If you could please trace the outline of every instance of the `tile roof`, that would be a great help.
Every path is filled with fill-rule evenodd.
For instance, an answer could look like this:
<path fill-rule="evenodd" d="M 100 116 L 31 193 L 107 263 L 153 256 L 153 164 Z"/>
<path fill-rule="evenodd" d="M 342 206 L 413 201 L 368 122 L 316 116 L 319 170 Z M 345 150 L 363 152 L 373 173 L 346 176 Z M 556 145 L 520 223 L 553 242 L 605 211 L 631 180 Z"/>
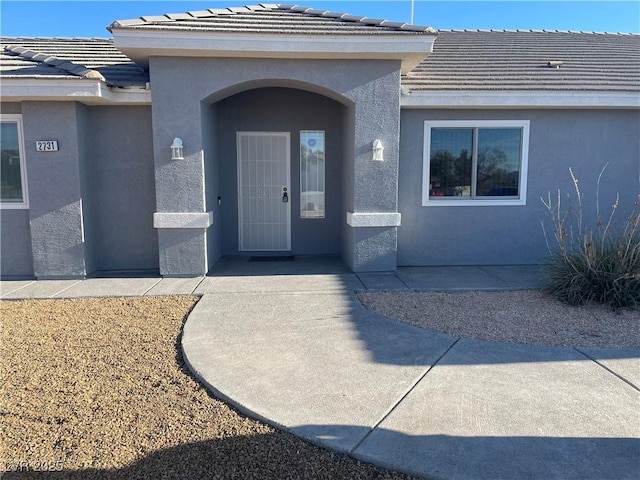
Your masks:
<path fill-rule="evenodd" d="M 144 16 L 137 19 L 115 21 L 108 29 L 140 29 L 186 31 L 201 31 L 225 33 L 295 34 L 318 35 L 425 34 L 435 34 L 435 30 L 429 27 L 352 15 L 292 5 L 262 4 L 242 7 L 235 7 L 223 9 L 214 9 L 156 16 Z"/>
<path fill-rule="evenodd" d="M 91 38 L 0 38 L 0 77 L 5 78 L 56 78 L 60 79 L 81 78 L 103 81 L 110 85 L 119 87 L 136 86 L 144 86 L 149 80 L 148 73 L 142 68 L 135 64 L 114 46 L 112 40 Z"/>
<path fill-rule="evenodd" d="M 402 85 L 413 91 L 454 90 L 511 90 L 640 92 L 640 35 L 547 31 L 452 31 L 439 31 L 432 54 L 402 79 Z M 548 62 L 562 62 L 558 67 Z"/>
<path fill-rule="evenodd" d="M 403 86 L 413 91 L 442 91 L 447 90 L 488 91 L 528 90 L 535 91 L 587 91 L 640 92 L 640 35 L 611 34 L 545 31 L 440 31 L 431 55 L 402 79 Z M 80 38 L 1 38 L 0 43 L 0 75 L 4 78 L 104 78 L 106 83 L 116 86 L 144 86 L 149 80 L 148 72 L 134 63 L 116 48 L 110 39 Z M 563 62 L 558 68 L 550 67 L 549 62 Z"/>

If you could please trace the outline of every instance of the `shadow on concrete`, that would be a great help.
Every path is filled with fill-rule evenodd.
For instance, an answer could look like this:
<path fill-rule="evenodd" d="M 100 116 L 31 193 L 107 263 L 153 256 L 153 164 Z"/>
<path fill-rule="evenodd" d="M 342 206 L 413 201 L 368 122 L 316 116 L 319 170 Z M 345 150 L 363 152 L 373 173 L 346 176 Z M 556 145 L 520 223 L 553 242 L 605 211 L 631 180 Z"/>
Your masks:
<path fill-rule="evenodd" d="M 422 477 L 444 479 L 465 478 L 477 480 L 490 480 L 511 479 L 614 480 L 637 479 L 640 468 L 640 438 L 614 438 L 550 436 L 483 436 L 411 435 L 379 427 L 359 445 L 351 454 L 364 461 L 375 461 L 377 465 L 392 469 L 399 469 L 410 474 Z M 336 426 L 327 425 L 309 426 L 300 429 L 331 433 L 336 432 Z M 344 431 L 361 427 L 339 426 Z"/>
<path fill-rule="evenodd" d="M 287 275 L 311 275 L 334 274 L 348 274 L 352 271 L 347 267 L 339 256 L 329 255 L 295 255 L 294 260 L 270 262 L 252 262 L 250 256 L 223 256 L 210 270 L 207 276 L 256 276 Z"/>
<path fill-rule="evenodd" d="M 298 293 L 309 295 L 319 294 L 325 288 L 333 288 L 333 295 L 344 296 L 339 301 L 351 305 L 347 312 L 343 311 L 339 314 L 349 320 L 374 361 L 383 364 L 428 366 L 460 337 L 431 332 L 374 314 L 365 309 L 353 293 L 357 290 L 383 290 L 390 285 L 392 291 L 397 284 L 404 290 L 427 291 L 437 290 L 452 291 L 483 289 L 491 290 L 533 288 L 541 282 L 544 270 L 544 265 L 464 267 L 402 267 L 395 273 L 352 274 L 339 256 L 295 256 L 295 261 L 271 262 L 251 262 L 249 257 L 223 257 L 208 275 L 215 277 L 223 277 L 230 293 L 238 285 L 238 292 L 249 293 L 281 294 Z M 446 357 L 445 361 L 463 364 L 522 363 L 559 361 L 590 361 L 589 356 L 575 348 L 519 344 L 505 344 L 477 341 L 474 350 L 464 357 Z M 326 320 L 326 311 L 309 312 L 310 307 L 305 301 L 287 302 L 292 297 L 284 297 L 281 312 L 276 307 L 267 311 L 263 310 L 258 312 L 268 324 L 270 315 L 280 315 L 293 320 L 303 318 L 307 322 L 320 322 Z M 640 348 L 605 349 L 597 353 L 610 360 L 640 358 Z M 324 284 L 322 279 L 313 276 L 330 275 L 334 277 L 334 285 Z M 287 276 L 292 278 L 297 275 L 307 277 L 304 282 L 300 279 L 286 283 Z M 247 297 L 245 302 L 260 301 L 260 299 Z M 260 276 L 266 277 L 264 282 L 258 281 Z M 215 289 L 225 289 L 216 283 Z M 255 281 L 249 284 L 251 278 Z"/>
<path fill-rule="evenodd" d="M 353 326 L 375 362 L 386 364 L 413 365 L 431 365 L 434 358 L 426 346 L 432 345 L 442 351 L 435 357 L 439 357 L 459 339 L 465 339 L 464 349 L 456 348 L 456 355 L 445 355 L 438 365 L 468 365 L 580 361 L 593 361 L 581 351 L 594 352 L 595 359 L 640 359 L 640 348 L 600 348 L 602 349 L 564 347 L 484 341 L 438 333 L 409 325 L 368 311 L 352 293 L 352 307 L 349 316 Z"/>

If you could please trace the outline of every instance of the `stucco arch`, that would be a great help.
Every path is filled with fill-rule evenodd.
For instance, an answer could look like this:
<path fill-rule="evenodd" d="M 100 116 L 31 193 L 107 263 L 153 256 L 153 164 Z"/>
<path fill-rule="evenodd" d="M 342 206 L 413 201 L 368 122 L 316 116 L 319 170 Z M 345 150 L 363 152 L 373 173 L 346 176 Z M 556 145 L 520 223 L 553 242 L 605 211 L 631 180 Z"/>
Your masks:
<path fill-rule="evenodd" d="M 325 86 L 314 83 L 294 79 L 280 78 L 264 78 L 245 81 L 221 89 L 207 96 L 203 101 L 204 104 L 210 105 L 224 99 L 245 91 L 267 88 L 279 87 L 306 91 L 324 96 L 342 104 L 348 107 L 355 105 L 353 100 Z"/>
<path fill-rule="evenodd" d="M 312 90 L 319 90 L 297 82 L 283 82 L 296 87 L 283 86 L 281 81 L 250 81 L 218 92 L 206 100 L 219 99 L 211 103 L 203 103 L 203 129 L 207 206 L 218 219 L 214 234 L 209 238 L 210 256 L 215 259 L 221 255 L 238 255 L 238 223 L 237 132 L 287 132 L 290 139 L 290 161 L 291 253 L 299 255 L 342 255 L 341 237 L 346 209 L 343 199 L 346 158 L 345 146 L 353 134 L 346 129 L 354 123 L 347 118 L 353 117 L 353 108 L 331 96 Z M 324 174 L 326 173 L 325 209 L 323 218 L 303 219 L 300 215 L 300 137 L 302 131 L 323 131 L 326 137 L 326 160 Z"/>

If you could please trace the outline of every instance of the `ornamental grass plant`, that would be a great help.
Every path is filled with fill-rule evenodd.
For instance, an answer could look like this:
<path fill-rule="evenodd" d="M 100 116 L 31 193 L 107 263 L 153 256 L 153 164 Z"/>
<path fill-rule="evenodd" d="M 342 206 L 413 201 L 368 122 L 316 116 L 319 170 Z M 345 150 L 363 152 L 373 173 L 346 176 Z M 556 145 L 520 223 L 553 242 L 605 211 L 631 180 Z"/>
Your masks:
<path fill-rule="evenodd" d="M 640 194 L 636 197 L 631 213 L 622 219 L 619 210 L 619 194 L 606 218 L 601 213 L 599 196 L 601 179 L 606 168 L 606 164 L 597 179 L 595 218 L 586 219 L 583 197 L 578 180 L 570 168 L 569 172 L 573 181 L 576 203 L 568 195 L 568 204 L 564 205 L 560 189 L 554 199 L 549 192 L 547 199 L 541 199 L 547 210 L 553 233 L 548 232 L 543 221 L 543 229 L 550 254 L 544 290 L 572 306 L 593 302 L 605 304 L 616 310 L 623 308 L 636 309 L 640 306 Z"/>

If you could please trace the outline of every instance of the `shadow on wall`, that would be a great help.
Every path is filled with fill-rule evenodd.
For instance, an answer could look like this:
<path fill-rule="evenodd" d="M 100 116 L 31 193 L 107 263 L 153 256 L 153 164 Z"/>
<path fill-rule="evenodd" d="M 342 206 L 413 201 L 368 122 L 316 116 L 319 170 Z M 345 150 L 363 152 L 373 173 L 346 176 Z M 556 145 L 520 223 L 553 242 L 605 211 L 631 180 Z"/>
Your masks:
<path fill-rule="evenodd" d="M 560 478 L 567 480 L 637 479 L 640 440 L 629 438 L 519 437 L 472 437 L 437 435 L 413 436 L 379 428 L 355 452 L 356 457 L 367 462 L 376 457 L 379 464 L 392 468 L 400 466 L 416 475 L 442 479 L 462 478 L 487 479 L 513 479 L 517 478 L 540 479 Z M 2 479 L 27 478 L 102 480 L 159 478 L 168 479 L 309 479 L 320 478 L 324 479 L 381 478 L 383 474 L 370 466 L 355 462 L 342 455 L 305 443 L 286 433 L 270 433 L 246 437 L 235 437 L 184 444 L 150 453 L 128 466 L 118 469 L 89 468 L 80 470 L 64 469 L 56 472 L 8 471 Z M 341 430 L 359 427 L 338 426 Z M 326 427 L 334 431 L 337 426 Z"/>

